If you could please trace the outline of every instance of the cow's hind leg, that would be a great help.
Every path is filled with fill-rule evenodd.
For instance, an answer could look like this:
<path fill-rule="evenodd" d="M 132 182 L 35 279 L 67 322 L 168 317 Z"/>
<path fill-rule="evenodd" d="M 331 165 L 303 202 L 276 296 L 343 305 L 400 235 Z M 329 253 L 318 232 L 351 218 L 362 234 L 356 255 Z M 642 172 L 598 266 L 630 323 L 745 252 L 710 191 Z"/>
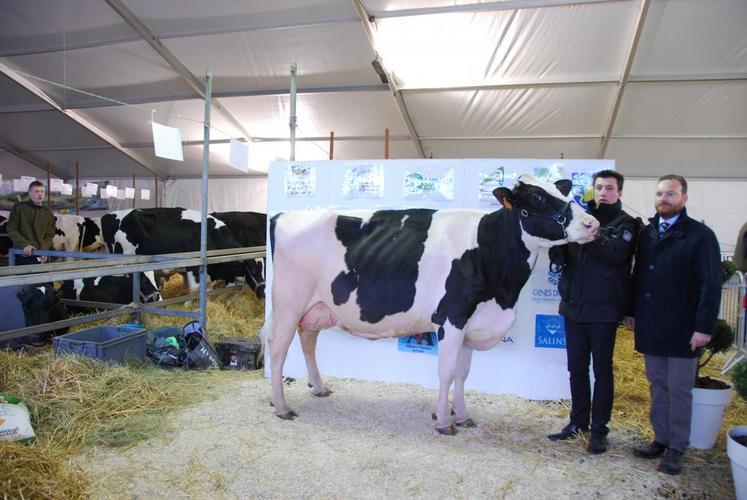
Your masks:
<path fill-rule="evenodd" d="M 313 394 L 319 397 L 325 397 L 330 395 L 332 391 L 324 387 L 318 368 L 315 355 L 316 347 L 319 331 L 317 330 L 301 330 L 299 334 L 304 355 L 307 368 L 309 384 L 312 388 Z"/>
<path fill-rule="evenodd" d="M 447 323 L 444 327 L 446 333 L 439 342 L 438 351 L 438 359 L 439 391 L 436 408 L 436 419 L 435 428 L 441 434 L 448 435 L 452 435 L 456 433 L 456 428 L 451 425 L 448 404 L 448 398 L 450 387 L 455 378 L 458 358 L 463 342 L 464 336 L 463 332 L 455 328 Z"/>
<path fill-rule="evenodd" d="M 272 393 L 272 400 L 276 416 L 283 419 L 292 420 L 297 414 L 288 407 L 284 394 L 282 378 L 283 368 L 287 355 L 288 350 L 296 331 L 300 315 L 286 314 L 273 314 L 271 325 L 271 330 L 268 341 L 270 349 L 271 371 Z M 273 304 L 273 313 L 276 309 L 276 304 Z"/>
<path fill-rule="evenodd" d="M 456 376 L 454 384 L 453 397 L 453 408 L 455 416 L 455 424 L 460 427 L 475 427 L 475 423 L 467 416 L 464 389 L 465 382 L 470 371 L 472 355 L 473 350 L 467 346 L 462 346 L 459 352 L 456 371 Z"/>

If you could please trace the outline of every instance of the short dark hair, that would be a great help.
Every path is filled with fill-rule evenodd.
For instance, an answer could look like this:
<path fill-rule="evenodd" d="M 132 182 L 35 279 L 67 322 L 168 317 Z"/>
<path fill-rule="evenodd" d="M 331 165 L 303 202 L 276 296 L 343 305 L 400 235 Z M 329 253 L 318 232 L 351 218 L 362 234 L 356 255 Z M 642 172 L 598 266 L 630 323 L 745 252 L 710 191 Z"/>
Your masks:
<path fill-rule="evenodd" d="M 35 187 L 40 187 L 44 188 L 44 184 L 41 182 L 37 180 L 35 180 L 31 182 L 28 187 L 28 191 L 30 191 Z"/>
<path fill-rule="evenodd" d="M 681 186 L 683 194 L 687 194 L 687 182 L 685 178 L 679 175 L 673 174 L 669 174 L 660 177 L 657 182 L 658 183 L 667 180 L 674 180 L 678 182 Z"/>
<path fill-rule="evenodd" d="M 618 191 L 622 191 L 623 189 L 624 178 L 622 174 L 612 170 L 602 170 L 595 173 L 593 177 L 593 184 L 597 183 L 596 182 L 597 178 L 615 178 L 617 182 L 618 187 Z"/>

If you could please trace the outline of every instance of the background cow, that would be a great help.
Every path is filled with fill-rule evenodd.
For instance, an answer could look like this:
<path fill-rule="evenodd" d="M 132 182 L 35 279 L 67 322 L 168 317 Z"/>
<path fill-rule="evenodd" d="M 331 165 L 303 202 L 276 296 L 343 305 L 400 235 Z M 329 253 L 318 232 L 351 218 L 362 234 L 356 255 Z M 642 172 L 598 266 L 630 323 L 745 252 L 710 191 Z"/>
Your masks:
<path fill-rule="evenodd" d="M 243 247 L 266 246 L 267 218 L 266 214 L 254 212 L 248 212 L 232 211 L 230 212 L 214 212 L 209 214 L 224 223 L 229 229 L 234 239 Z M 264 273 L 266 258 L 259 258 L 252 261 L 245 262 L 251 267 L 251 276 L 261 279 L 262 286 L 264 286 Z"/>
<path fill-rule="evenodd" d="M 0 256 L 7 257 L 9 250 L 12 246 L 12 243 L 10 239 L 7 235 L 7 217 L 0 215 Z"/>
<path fill-rule="evenodd" d="M 273 267 L 272 306 L 269 329 L 273 405 L 277 416 L 291 420 L 296 414 L 288 406 L 283 393 L 282 372 L 290 342 L 298 329 L 313 393 L 321 397 L 330 394 L 321 381 L 314 354 L 319 330 L 335 326 L 367 339 L 406 336 L 414 332 L 437 331 L 439 392 L 436 409 L 436 430 L 447 435 L 456 432 L 449 419 L 448 396 L 454 382 L 453 407 L 456 425 L 471 426 L 464 402 L 464 383 L 468 375 L 473 349 L 487 350 L 499 343 L 514 322 L 516 302 L 541 249 L 571 242 L 586 243 L 595 237 L 599 224 L 570 198 L 571 181 L 558 181 L 555 185 L 541 182 L 530 176 L 522 176 L 513 190 L 498 188 L 493 193 L 506 208 L 490 213 L 473 210 L 436 210 L 419 209 L 348 212 L 344 214 L 327 211 L 303 211 L 280 214 L 272 218 L 270 232 Z"/>
<path fill-rule="evenodd" d="M 59 251 L 78 252 L 76 251 L 89 252 L 95 252 L 101 250 L 105 246 L 101 232 L 100 225 L 100 219 L 96 218 L 83 217 L 78 215 L 66 214 L 59 214 L 55 216 L 56 223 L 55 234 L 53 238 L 53 249 Z"/>
<path fill-rule="evenodd" d="M 113 303 L 118 304 L 129 304 L 132 300 L 132 275 L 123 275 L 105 276 L 64 281 L 59 291 L 62 298 L 66 299 Z M 154 275 L 151 271 L 140 274 L 140 300 L 147 303 L 160 300 L 160 296 L 154 282 Z M 78 309 L 66 306 L 70 311 Z"/>
<path fill-rule="evenodd" d="M 200 251 L 200 212 L 179 208 L 151 208 L 149 209 L 134 209 L 112 212 L 101 217 L 101 223 L 103 238 L 110 252 L 115 253 L 149 255 Z M 254 267 L 242 262 L 208 265 L 208 276 L 211 281 L 221 280 L 229 284 L 235 282 L 239 278 L 244 279 L 260 298 L 264 298 L 264 278 Z M 208 216 L 207 250 L 237 248 L 242 246 L 233 237 L 227 225 L 212 216 Z M 194 291 L 194 284 L 198 278 L 198 267 L 193 267 L 188 274 L 194 280 L 189 287 Z"/>

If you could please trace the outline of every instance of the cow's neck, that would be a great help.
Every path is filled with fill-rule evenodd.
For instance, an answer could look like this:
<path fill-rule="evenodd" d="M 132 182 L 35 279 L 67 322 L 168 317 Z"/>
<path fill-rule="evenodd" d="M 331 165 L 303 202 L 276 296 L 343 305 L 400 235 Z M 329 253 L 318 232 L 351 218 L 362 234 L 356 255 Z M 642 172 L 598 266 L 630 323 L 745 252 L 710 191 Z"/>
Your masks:
<path fill-rule="evenodd" d="M 503 309 L 514 307 L 518 299 L 519 293 L 528 279 L 537 256 L 537 249 L 530 251 L 522 237 L 524 232 L 521 227 L 518 212 L 512 209 L 503 209 L 487 215 L 481 220 L 478 230 L 478 247 L 480 252 L 487 291 Z"/>

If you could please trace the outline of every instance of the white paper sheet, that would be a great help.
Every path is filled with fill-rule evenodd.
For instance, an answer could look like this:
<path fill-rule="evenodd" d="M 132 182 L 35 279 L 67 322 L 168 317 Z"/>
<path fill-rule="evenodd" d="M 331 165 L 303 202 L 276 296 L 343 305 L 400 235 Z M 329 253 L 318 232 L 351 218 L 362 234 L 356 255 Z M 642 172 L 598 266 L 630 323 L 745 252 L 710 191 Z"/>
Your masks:
<path fill-rule="evenodd" d="M 117 196 L 117 187 L 113 185 L 107 185 L 106 188 L 107 198 L 116 198 Z"/>
<path fill-rule="evenodd" d="M 63 183 L 61 186 L 61 194 L 64 195 L 72 195 L 73 189 L 72 184 Z"/>
<path fill-rule="evenodd" d="M 150 200 L 150 190 L 148 189 L 141 189 L 141 200 Z"/>
<path fill-rule="evenodd" d="M 241 171 L 248 172 L 249 168 L 249 149 L 248 144 L 239 141 L 235 139 L 231 138 L 230 142 L 229 165 Z"/>
<path fill-rule="evenodd" d="M 128 199 L 134 199 L 135 197 L 135 189 L 133 188 L 126 187 L 125 190 L 125 198 Z"/>
<path fill-rule="evenodd" d="M 34 177 L 25 176 L 21 176 L 20 179 L 13 179 L 13 192 L 27 192 L 30 183 L 36 180 Z"/>
<path fill-rule="evenodd" d="M 49 188 L 50 192 L 56 192 L 61 193 L 63 189 L 63 179 L 51 178 L 50 180 L 50 184 Z"/>
<path fill-rule="evenodd" d="M 107 199 L 109 198 L 109 194 L 107 190 L 105 189 L 101 189 L 100 192 L 100 198 L 103 199 Z"/>
<path fill-rule="evenodd" d="M 154 141 L 155 156 L 179 161 L 183 161 L 183 154 L 181 136 L 179 129 L 152 122 L 153 141 Z"/>
<path fill-rule="evenodd" d="M 94 183 L 87 183 L 84 185 L 83 192 L 83 196 L 95 196 L 98 192 L 98 185 Z"/>
<path fill-rule="evenodd" d="M 125 190 L 123 189 L 117 189 L 116 199 L 126 199 Z"/>

